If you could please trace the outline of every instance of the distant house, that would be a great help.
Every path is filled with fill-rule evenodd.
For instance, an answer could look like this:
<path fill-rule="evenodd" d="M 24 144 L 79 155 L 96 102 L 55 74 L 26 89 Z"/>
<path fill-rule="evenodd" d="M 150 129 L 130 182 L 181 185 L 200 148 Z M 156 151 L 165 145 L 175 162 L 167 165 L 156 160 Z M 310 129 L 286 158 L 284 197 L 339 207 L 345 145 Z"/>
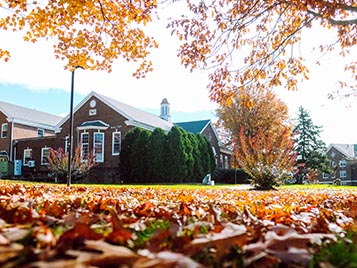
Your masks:
<path fill-rule="evenodd" d="M 200 134 L 204 136 L 208 139 L 212 146 L 213 151 L 215 156 L 216 162 L 217 167 L 225 169 L 231 168 L 232 152 L 228 149 L 224 147 L 220 139 L 215 127 L 211 121 L 212 120 L 198 120 L 200 121 L 180 122 L 174 124 L 178 126 L 191 133 Z"/>
<path fill-rule="evenodd" d="M 331 167 L 334 173 L 330 174 L 322 173 L 321 183 L 333 183 L 337 180 L 340 180 L 343 185 L 357 185 L 357 144 L 330 144 L 327 149 L 327 155 L 331 161 Z"/>
<path fill-rule="evenodd" d="M 95 154 L 97 165 L 90 175 L 90 181 L 98 183 L 110 183 L 119 181 L 119 156 L 121 148 L 121 142 L 126 133 L 134 127 L 139 127 L 151 131 L 158 127 L 169 133 L 173 125 L 170 115 L 170 107 L 166 98 L 161 103 L 160 116 L 151 114 L 111 98 L 102 95 L 95 92 L 91 92 L 74 108 L 73 119 L 73 148 L 80 147 L 81 159 L 85 160 L 90 151 Z M 30 117 L 35 118 L 38 125 L 34 124 L 33 135 L 17 135 L 11 136 L 8 131 L 5 126 L 2 133 L 6 137 L 10 135 L 12 139 L 2 144 L 12 156 L 11 159 L 22 160 L 22 166 L 23 176 L 30 174 L 35 177 L 49 177 L 47 166 L 47 157 L 50 148 L 56 149 L 60 147 L 67 151 L 69 147 L 69 115 L 63 118 L 49 115 L 45 113 L 37 113 Z M 216 152 L 218 159 L 222 159 L 222 166 L 228 166 L 230 160 L 225 160 L 226 156 L 220 156 L 224 153 L 219 146 L 219 139 L 210 120 L 201 131 L 211 142 L 213 147 Z M 41 128 L 45 130 L 43 135 L 36 131 Z M 21 110 L 21 106 L 17 109 Z M 32 109 L 31 112 L 36 113 Z"/>

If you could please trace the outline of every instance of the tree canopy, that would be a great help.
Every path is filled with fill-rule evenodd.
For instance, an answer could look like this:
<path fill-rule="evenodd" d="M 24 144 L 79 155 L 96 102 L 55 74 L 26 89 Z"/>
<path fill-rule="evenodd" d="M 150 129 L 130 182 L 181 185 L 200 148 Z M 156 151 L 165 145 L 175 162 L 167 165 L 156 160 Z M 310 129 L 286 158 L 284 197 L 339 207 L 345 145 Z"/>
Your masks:
<path fill-rule="evenodd" d="M 180 41 L 178 54 L 183 65 L 191 69 L 202 68 L 210 70 L 210 78 L 209 90 L 211 99 L 220 103 L 226 101 L 230 102 L 237 90 L 252 84 L 258 89 L 283 86 L 289 89 L 296 89 L 299 81 L 308 78 L 309 70 L 300 51 L 301 33 L 303 29 L 318 26 L 328 29 L 335 37 L 335 41 L 328 43 L 322 40 L 318 49 L 323 53 L 332 51 L 337 48 L 341 56 L 346 56 L 357 43 L 357 5 L 354 0 L 327 1 L 323 0 L 288 1 L 256 0 L 243 0 L 239 1 L 225 0 L 188 0 L 184 1 L 162 0 L 166 3 L 179 2 L 187 5 L 188 9 L 178 8 L 168 26 Z M 157 0 L 122 0 L 118 1 L 100 0 L 95 1 L 75 0 L 52 1 L 0 0 L 0 30 L 22 31 L 24 40 L 30 42 L 35 42 L 42 38 L 53 40 L 54 55 L 65 62 L 65 67 L 71 70 L 77 66 L 89 69 L 111 71 L 113 61 L 120 57 L 128 61 L 139 61 L 137 70 L 134 74 L 137 78 L 144 77 L 146 73 L 152 70 L 152 63 L 147 58 L 150 50 L 158 46 L 154 39 L 146 35 L 143 26 L 152 21 L 153 11 L 166 12 L 165 8 L 157 11 Z M 344 68 L 351 73 L 352 80 L 357 80 L 356 61 L 352 60 Z M 0 57 L 7 61 L 11 52 L 0 47 Z M 341 81 L 341 86 L 347 85 Z"/>
<path fill-rule="evenodd" d="M 248 87 L 246 89 L 238 91 L 236 96 L 230 105 L 224 104 L 217 111 L 219 118 L 219 123 L 229 135 L 229 139 L 232 143 L 234 150 L 234 158 L 238 167 L 241 167 L 250 177 L 251 184 L 260 189 L 270 189 L 279 184 L 292 169 L 295 160 L 295 156 L 293 152 L 293 141 L 291 135 L 291 127 L 288 118 L 288 110 L 286 105 L 274 93 L 269 90 L 261 90 Z M 255 103 L 251 106 L 249 103 Z"/>
<path fill-rule="evenodd" d="M 241 127 L 245 128 L 246 133 L 253 135 L 255 135 L 260 128 L 264 133 L 270 133 L 271 136 L 275 133 L 279 133 L 282 126 L 288 124 L 289 122 L 288 108 L 285 103 L 281 100 L 270 90 L 263 90 L 255 89 L 252 87 L 248 87 L 245 89 L 237 92 L 235 97 L 229 105 L 223 104 L 221 106 L 217 111 L 218 121 L 218 126 L 222 129 L 223 127 L 223 132 L 227 133 L 225 142 L 230 143 L 234 141 L 239 142 L 239 138 Z"/>
<path fill-rule="evenodd" d="M 183 16 L 172 21 L 169 26 L 172 30 L 173 34 L 177 35 L 181 43 L 179 54 L 182 64 L 190 69 L 201 68 L 210 69 L 210 98 L 219 102 L 230 101 L 231 96 L 234 96 L 237 90 L 252 84 L 257 88 L 269 88 L 281 86 L 291 90 L 296 89 L 299 81 L 308 78 L 309 71 L 300 52 L 301 33 L 303 29 L 318 25 L 331 31 L 331 35 L 335 35 L 335 41 L 331 43 L 323 43 L 328 40 L 321 40 L 320 51 L 324 53 L 338 48 L 341 56 L 349 55 L 350 51 L 357 43 L 357 3 L 353 0 L 327 1 L 323 0 L 305 1 L 247 0 L 235 1 L 225 0 L 195 1 L 187 0 L 189 11 Z M 357 80 L 356 61 L 352 60 L 346 67 L 346 71 L 350 71 L 354 80 Z"/>
<path fill-rule="evenodd" d="M 22 31 L 24 41 L 35 42 L 42 38 L 52 39 L 55 57 L 65 61 L 65 66 L 70 70 L 78 66 L 88 69 L 111 71 L 111 67 L 114 60 L 120 57 L 128 61 L 141 61 L 135 75 L 141 77 L 152 68 L 151 63 L 145 59 L 151 49 L 158 46 L 153 38 L 146 35 L 142 27 L 151 21 L 152 12 L 157 6 L 156 0 L 150 0 L 110 1 L 106 0 L 90 1 L 77 0 L 51 1 L 32 1 L 22 0 L 16 1 L 0 0 L 0 30 Z M 11 52 L 0 48 L 0 57 L 7 61 Z"/>
<path fill-rule="evenodd" d="M 299 108 L 298 116 L 295 120 L 294 133 L 294 139 L 295 143 L 294 148 L 297 154 L 297 161 L 305 164 L 307 168 L 321 172 L 330 173 L 332 172 L 330 165 L 330 161 L 326 154 L 326 144 L 321 140 L 320 135 L 322 131 L 322 127 L 314 124 L 311 117 L 310 113 L 301 106 Z"/>

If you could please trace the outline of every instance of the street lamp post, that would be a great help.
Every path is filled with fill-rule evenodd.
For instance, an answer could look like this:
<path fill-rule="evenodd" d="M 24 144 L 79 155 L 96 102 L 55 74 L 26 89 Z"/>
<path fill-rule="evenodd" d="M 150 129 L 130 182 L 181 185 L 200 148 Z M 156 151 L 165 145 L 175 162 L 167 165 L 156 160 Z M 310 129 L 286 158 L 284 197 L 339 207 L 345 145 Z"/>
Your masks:
<path fill-rule="evenodd" d="M 71 87 L 70 104 L 69 123 L 69 140 L 68 157 L 68 161 L 67 180 L 67 186 L 70 186 L 71 184 L 71 178 L 72 166 L 71 168 L 72 163 L 73 145 L 73 109 L 74 89 L 74 80 L 75 70 L 78 68 L 83 68 L 79 66 L 77 66 L 72 70 Z"/>

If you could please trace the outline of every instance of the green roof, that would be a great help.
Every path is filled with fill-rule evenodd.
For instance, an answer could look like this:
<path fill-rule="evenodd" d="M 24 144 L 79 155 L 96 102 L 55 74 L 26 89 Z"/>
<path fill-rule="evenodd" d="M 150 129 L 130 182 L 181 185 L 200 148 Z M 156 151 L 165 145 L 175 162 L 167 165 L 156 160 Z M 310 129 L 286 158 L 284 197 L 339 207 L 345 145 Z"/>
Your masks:
<path fill-rule="evenodd" d="M 204 130 L 204 129 L 210 122 L 210 120 L 201 120 L 197 121 L 181 122 L 179 122 L 174 124 L 182 128 L 188 132 L 195 133 L 195 134 L 200 133 Z"/>

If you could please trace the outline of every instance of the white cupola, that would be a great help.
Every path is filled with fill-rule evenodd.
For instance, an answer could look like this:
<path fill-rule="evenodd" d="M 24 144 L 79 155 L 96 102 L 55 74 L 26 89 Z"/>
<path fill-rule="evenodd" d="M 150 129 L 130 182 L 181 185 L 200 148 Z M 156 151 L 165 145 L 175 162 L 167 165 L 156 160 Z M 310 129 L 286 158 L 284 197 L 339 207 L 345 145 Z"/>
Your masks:
<path fill-rule="evenodd" d="M 170 108 L 170 104 L 169 104 L 167 99 L 165 98 L 164 98 L 161 103 L 160 116 L 160 118 L 165 120 L 169 122 L 171 122 Z"/>

